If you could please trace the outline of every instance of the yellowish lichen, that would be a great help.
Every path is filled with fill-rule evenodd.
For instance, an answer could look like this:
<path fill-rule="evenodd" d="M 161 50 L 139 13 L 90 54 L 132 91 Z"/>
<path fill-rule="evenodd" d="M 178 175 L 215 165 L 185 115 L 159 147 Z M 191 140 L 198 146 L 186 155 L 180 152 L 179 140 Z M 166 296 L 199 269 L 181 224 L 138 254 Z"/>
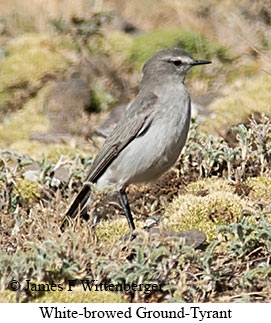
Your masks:
<path fill-rule="evenodd" d="M 259 176 L 260 177 L 250 178 L 246 181 L 246 183 L 251 189 L 249 196 L 250 199 L 257 200 L 265 201 L 269 203 L 270 203 L 271 197 L 271 178 L 267 177 Z"/>
<path fill-rule="evenodd" d="M 234 84 L 225 88 L 223 94 L 224 96 L 215 100 L 208 108 L 209 110 L 213 112 L 212 116 L 206 119 L 202 124 L 201 129 L 206 130 L 213 133 L 217 133 L 223 136 L 225 135 L 230 126 L 243 122 L 247 119 L 248 116 L 255 112 L 261 112 L 270 115 L 271 113 L 271 76 L 265 75 L 260 77 L 236 81 Z"/>
<path fill-rule="evenodd" d="M 96 228 L 96 232 L 97 236 L 103 243 L 107 245 L 109 244 L 111 245 L 122 239 L 127 235 L 130 233 L 129 227 L 127 221 L 125 217 L 122 217 L 124 218 L 114 220 L 102 221 L 97 224 Z M 144 226 L 144 224 L 138 221 L 135 221 L 136 228 L 140 228 Z"/>
<path fill-rule="evenodd" d="M 34 106 L 32 99 L 25 107 L 18 111 L 12 114 L 10 118 L 7 122 L 0 124 L 0 142 L 1 146 L 8 146 L 16 142 L 21 141 L 28 140 L 30 132 L 45 132 L 48 128 L 48 122 L 45 117 L 42 113 L 38 111 L 38 106 Z"/>
<path fill-rule="evenodd" d="M 0 124 L 0 145 L 3 147 L 10 147 L 14 143 L 28 140 L 30 132 L 46 132 L 49 127 L 49 122 L 44 115 L 42 111 L 43 107 L 44 98 L 47 94 L 50 88 L 50 84 L 48 84 L 39 91 L 36 97 L 31 99 L 27 101 L 21 109 L 13 113 L 8 120 Z"/>
<path fill-rule="evenodd" d="M 69 60 L 65 55 L 64 44 L 59 37 L 54 35 L 40 34 L 25 34 L 12 40 L 7 47 L 7 54 L 0 62 L 1 73 L 0 76 L 0 90 L 24 84 L 26 85 L 37 86 L 44 76 L 53 74 L 65 70 L 69 65 Z"/>
<path fill-rule="evenodd" d="M 195 182 L 193 182 L 187 185 L 186 189 L 187 193 L 189 193 L 197 195 L 205 195 L 216 192 L 220 191 L 227 192 L 234 192 L 234 187 L 228 183 L 228 181 L 224 179 L 220 178 L 209 178 L 207 179 L 202 179 Z"/>
<path fill-rule="evenodd" d="M 242 210 L 245 206 L 245 202 L 237 195 L 230 192 L 219 191 L 217 192 L 213 192 L 205 196 L 197 196 L 190 194 L 181 195 L 174 200 L 168 207 L 165 212 L 165 217 L 164 224 L 172 231 L 183 231 L 191 229 L 197 229 L 203 231 L 206 235 L 209 241 L 215 238 L 216 230 L 218 226 L 236 221 L 240 218 Z"/>
<path fill-rule="evenodd" d="M 27 201 L 30 202 L 34 201 L 36 197 L 39 197 L 39 188 L 38 183 L 24 179 L 18 179 L 16 183 L 16 188 L 22 198 Z"/>
<path fill-rule="evenodd" d="M 122 219 L 103 221 L 99 222 L 96 227 L 96 233 L 98 238 L 106 244 L 113 244 L 118 241 L 126 235 L 129 234 L 129 228 L 127 222 L 128 221 L 124 218 Z"/>
<path fill-rule="evenodd" d="M 30 140 L 29 137 L 32 132 L 47 133 L 49 126 L 49 121 L 45 116 L 43 112 L 43 101 L 50 88 L 50 84 L 49 84 L 41 90 L 35 98 L 29 100 L 19 111 L 15 112 L 11 115 L 10 119 L 3 123 L 0 123 L 0 144 L 2 148 L 6 148 L 30 156 L 35 159 L 40 159 L 45 158 L 52 162 L 57 162 L 61 155 L 72 157 L 80 151 L 71 147 L 67 144 L 45 144 Z"/>

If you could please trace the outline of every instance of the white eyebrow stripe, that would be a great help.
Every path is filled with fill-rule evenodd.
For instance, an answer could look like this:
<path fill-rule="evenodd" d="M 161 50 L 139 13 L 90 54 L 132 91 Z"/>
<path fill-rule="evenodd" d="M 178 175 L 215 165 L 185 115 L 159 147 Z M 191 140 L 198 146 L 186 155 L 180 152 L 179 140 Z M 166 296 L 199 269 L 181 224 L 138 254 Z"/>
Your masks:
<path fill-rule="evenodd" d="M 180 62 L 190 64 L 192 61 L 193 60 L 189 57 L 181 56 L 183 57 L 179 56 L 175 56 L 177 57 L 167 57 L 169 58 L 165 59 L 173 62 L 180 61 Z"/>
<path fill-rule="evenodd" d="M 191 63 L 191 58 L 189 57 L 176 57 L 176 60 L 178 60 L 184 63 Z"/>
<path fill-rule="evenodd" d="M 183 59 L 183 57 L 172 57 L 172 59 L 170 60 L 175 61 L 182 61 Z"/>

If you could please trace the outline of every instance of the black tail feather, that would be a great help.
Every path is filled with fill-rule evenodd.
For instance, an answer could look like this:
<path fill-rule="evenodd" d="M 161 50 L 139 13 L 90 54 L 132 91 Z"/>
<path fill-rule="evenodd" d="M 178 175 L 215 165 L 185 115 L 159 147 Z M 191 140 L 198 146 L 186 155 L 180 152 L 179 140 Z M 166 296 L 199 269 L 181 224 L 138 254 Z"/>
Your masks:
<path fill-rule="evenodd" d="M 91 189 L 89 185 L 84 185 L 66 212 L 65 215 L 70 217 L 73 218 L 77 216 L 78 214 L 83 215 L 87 212 L 89 205 L 89 200 L 91 192 Z"/>

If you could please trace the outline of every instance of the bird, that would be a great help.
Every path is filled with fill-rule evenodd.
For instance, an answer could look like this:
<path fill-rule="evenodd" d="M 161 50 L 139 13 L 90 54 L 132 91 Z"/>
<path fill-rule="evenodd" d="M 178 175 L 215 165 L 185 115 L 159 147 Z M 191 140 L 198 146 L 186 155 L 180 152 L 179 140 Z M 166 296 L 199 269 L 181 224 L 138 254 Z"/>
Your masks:
<path fill-rule="evenodd" d="M 69 217 L 74 217 L 80 214 L 86 213 L 91 203 L 91 192 L 94 185 L 98 191 L 110 186 L 116 192 L 129 226 L 131 233 L 136 229 L 125 189 L 131 184 L 145 184 L 154 181 L 175 164 L 185 144 L 188 134 L 191 115 L 191 103 L 190 96 L 184 84 L 186 75 L 191 67 L 211 63 L 210 61 L 196 59 L 182 49 L 174 48 L 167 48 L 159 51 L 146 61 L 142 70 L 143 74 L 138 93 L 128 106 L 125 113 L 105 141 L 92 164 L 81 189 L 65 213 Z"/>

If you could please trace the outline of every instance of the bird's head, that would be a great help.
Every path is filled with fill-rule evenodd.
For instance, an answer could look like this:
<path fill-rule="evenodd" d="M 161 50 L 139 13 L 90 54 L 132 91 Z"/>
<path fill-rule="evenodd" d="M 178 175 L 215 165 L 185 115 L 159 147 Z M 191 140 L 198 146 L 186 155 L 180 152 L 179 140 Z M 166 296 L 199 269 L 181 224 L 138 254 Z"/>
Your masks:
<path fill-rule="evenodd" d="M 158 52 L 154 55 L 147 61 L 143 67 L 144 77 L 147 73 L 150 76 L 154 74 L 163 76 L 170 75 L 178 75 L 183 79 L 190 68 L 197 65 L 207 64 L 211 64 L 211 61 L 195 59 L 185 51 L 178 49 L 165 49 Z"/>

